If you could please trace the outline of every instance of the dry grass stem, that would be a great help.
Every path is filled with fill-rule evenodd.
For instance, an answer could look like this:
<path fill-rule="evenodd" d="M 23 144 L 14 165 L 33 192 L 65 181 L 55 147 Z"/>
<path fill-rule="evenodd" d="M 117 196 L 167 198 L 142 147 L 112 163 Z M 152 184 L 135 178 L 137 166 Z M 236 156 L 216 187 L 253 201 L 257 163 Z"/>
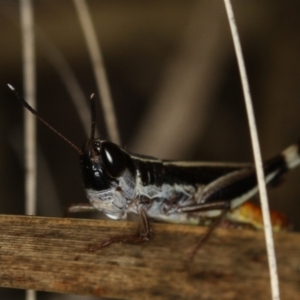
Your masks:
<path fill-rule="evenodd" d="M 271 283 L 272 297 L 273 300 L 279 300 L 280 296 L 276 257 L 270 215 L 269 207 L 263 168 L 263 164 L 260 149 L 256 125 L 252 102 L 249 85 L 247 77 L 245 65 L 242 52 L 237 28 L 233 11 L 230 0 L 224 0 L 233 40 L 239 68 L 242 84 L 248 119 L 254 156 L 257 175 L 261 205 L 262 209 L 265 233 L 266 245 L 268 256 L 269 267 Z"/>
<path fill-rule="evenodd" d="M 114 110 L 113 105 L 106 74 L 100 46 L 97 40 L 96 34 L 86 2 L 87 1 L 81 0 L 74 0 L 74 4 L 76 8 L 77 12 L 84 34 L 88 48 L 89 52 L 91 58 L 99 94 L 101 99 L 105 121 L 107 127 L 108 133 L 110 140 L 120 145 L 120 138 L 117 126 L 117 122 Z"/>
<path fill-rule="evenodd" d="M 75 107 L 87 137 L 89 137 L 90 131 L 90 114 L 89 105 L 87 105 L 86 98 L 89 98 L 89 95 L 85 95 L 71 68 L 62 53 L 46 36 L 44 32 L 37 28 L 37 38 L 42 45 L 48 59 L 58 74 L 61 80 L 64 84 L 68 92 Z M 100 136 L 99 135 L 98 131 L 96 127 L 96 136 Z"/>
<path fill-rule="evenodd" d="M 35 61 L 34 34 L 33 7 L 31 0 L 22 0 L 20 3 L 21 23 L 23 54 L 23 76 L 25 96 L 31 106 L 36 107 L 35 94 L 36 96 Z M 25 162 L 26 166 L 25 183 L 25 213 L 28 215 L 36 215 L 36 195 L 37 175 L 36 152 L 36 121 L 34 116 L 32 116 L 30 112 L 25 111 L 25 120 L 24 118 L 25 126 Z M 36 293 L 32 290 L 26 290 L 26 300 L 36 300 Z"/>
<path fill-rule="evenodd" d="M 211 101 L 217 83 L 223 75 L 219 68 L 226 59 L 228 44 L 226 37 L 221 30 L 226 21 L 219 8 L 211 9 L 211 3 L 197 2 L 190 15 L 188 23 L 176 54 L 170 62 L 164 72 L 161 85 L 155 98 L 151 102 L 146 114 L 141 123 L 130 148 L 135 152 L 151 155 L 163 158 L 176 159 L 181 158 L 191 146 L 195 139 L 200 137 L 204 131 L 207 119 L 214 103 Z M 209 27 L 205 25 L 212 20 Z"/>

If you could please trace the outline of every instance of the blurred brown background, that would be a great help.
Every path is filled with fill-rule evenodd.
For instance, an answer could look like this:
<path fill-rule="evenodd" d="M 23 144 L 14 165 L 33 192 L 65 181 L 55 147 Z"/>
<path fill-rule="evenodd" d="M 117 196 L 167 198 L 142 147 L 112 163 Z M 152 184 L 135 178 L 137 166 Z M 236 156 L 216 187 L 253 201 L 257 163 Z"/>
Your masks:
<path fill-rule="evenodd" d="M 170 1 L 88 1 L 93 20 L 102 49 L 122 140 L 122 145 L 135 152 L 170 159 L 244 162 L 253 159 L 240 81 L 223 1 Z M 294 1 L 241 1 L 235 0 L 233 4 L 240 33 L 253 97 L 263 157 L 268 158 L 282 150 L 300 137 L 300 17 L 300 1 Z M 97 90 L 90 59 L 75 9 L 72 1 L 35 1 L 38 112 L 77 145 L 81 146 L 87 137 L 63 80 L 57 72 L 63 68 L 57 62 L 57 55 L 68 64 L 81 87 L 88 103 L 89 95 Z M 24 214 L 24 178 L 22 133 L 23 110 L 5 84 L 10 83 L 22 92 L 22 62 L 19 5 L 18 1 L 0 1 L 0 144 L 0 214 Z M 46 216 L 62 216 L 64 207 L 72 203 L 85 201 L 77 154 L 71 148 L 42 125 L 38 124 L 39 179 L 38 186 L 38 214 Z M 300 169 L 289 173 L 284 183 L 269 193 L 271 207 L 286 214 L 296 230 L 300 230 Z M 98 122 L 101 138 L 106 139 L 107 135 L 99 105 L 98 110 Z"/>

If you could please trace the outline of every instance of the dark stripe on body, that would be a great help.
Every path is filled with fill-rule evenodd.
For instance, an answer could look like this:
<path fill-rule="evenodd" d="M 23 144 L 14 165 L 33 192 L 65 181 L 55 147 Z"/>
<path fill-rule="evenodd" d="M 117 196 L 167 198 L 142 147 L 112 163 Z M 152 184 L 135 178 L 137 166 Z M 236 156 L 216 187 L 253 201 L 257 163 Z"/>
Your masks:
<path fill-rule="evenodd" d="M 271 185 L 275 185 L 282 179 L 282 175 L 284 174 L 289 170 L 285 160 L 285 157 L 281 154 L 278 155 L 268 160 L 264 163 L 265 176 L 277 170 L 278 170 L 278 172 L 274 178 L 268 183 Z"/>
<path fill-rule="evenodd" d="M 162 177 L 163 179 L 162 172 L 162 162 L 158 160 L 156 162 L 144 160 L 140 160 L 132 158 L 132 160 L 135 166 L 136 170 L 138 170 L 140 174 L 142 183 L 145 187 L 147 185 L 153 185 L 160 186 L 163 184 Z"/>
<path fill-rule="evenodd" d="M 163 184 L 168 184 L 172 185 L 176 184 L 189 185 L 208 184 L 217 179 L 227 174 L 237 170 L 241 170 L 241 167 L 233 167 L 203 166 L 199 167 L 185 166 L 179 166 L 170 164 L 164 165 L 162 161 L 159 160 L 155 161 L 152 157 L 150 162 L 146 160 L 143 156 L 143 160 L 132 158 L 132 160 L 136 168 L 140 172 L 143 185 L 152 184 L 159 186 Z"/>
<path fill-rule="evenodd" d="M 186 167 L 173 165 L 169 164 L 163 166 L 163 182 L 170 184 L 189 184 L 193 185 L 202 184 L 208 184 L 217 179 L 227 174 L 242 168 L 238 167 L 226 167 L 210 166 L 192 167 L 190 166 Z"/>
<path fill-rule="evenodd" d="M 135 166 L 140 172 L 143 185 L 153 184 L 160 187 L 163 183 L 172 185 L 176 184 L 183 185 L 207 185 L 220 178 L 234 172 L 239 171 L 241 172 L 228 178 L 224 178 L 224 180 L 208 191 L 204 201 L 206 203 L 216 201 L 233 199 L 241 196 L 254 188 L 257 184 L 256 172 L 254 167 L 247 168 L 231 166 L 199 166 L 195 167 L 191 166 L 182 166 L 174 165 L 170 162 L 167 162 L 164 166 L 163 161 L 152 159 L 149 162 L 144 156 L 142 160 L 132 158 Z M 265 176 L 274 172 L 277 170 L 278 172 L 268 184 L 273 184 L 277 182 L 288 169 L 283 155 L 278 155 L 264 162 Z"/>
<path fill-rule="evenodd" d="M 257 178 L 255 168 L 253 167 L 247 171 L 246 169 L 236 176 L 234 176 L 229 180 L 227 184 L 220 183 L 220 188 L 218 189 L 216 185 L 216 191 L 210 195 L 205 199 L 205 203 L 222 200 L 228 200 L 233 199 L 239 197 L 248 192 L 257 186 Z M 268 184 L 272 184 L 276 183 L 287 170 L 288 170 L 283 155 L 278 155 L 266 161 L 264 165 L 264 172 L 266 176 L 276 171 L 279 172 L 271 180 Z"/>

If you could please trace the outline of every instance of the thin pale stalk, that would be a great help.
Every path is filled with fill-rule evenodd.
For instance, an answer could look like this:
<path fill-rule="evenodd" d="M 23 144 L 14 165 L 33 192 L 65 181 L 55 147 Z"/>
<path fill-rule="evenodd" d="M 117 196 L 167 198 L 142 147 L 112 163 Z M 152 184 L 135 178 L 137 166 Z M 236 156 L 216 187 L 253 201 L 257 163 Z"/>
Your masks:
<path fill-rule="evenodd" d="M 23 81 L 25 97 L 32 107 L 36 107 L 35 102 L 35 92 L 36 88 L 35 75 L 35 60 L 34 37 L 33 5 L 31 0 L 22 0 L 20 3 L 21 22 L 23 55 Z M 27 110 L 24 114 L 25 130 L 25 163 L 26 167 L 25 182 L 25 213 L 28 215 L 36 215 L 36 193 L 37 177 L 36 154 L 36 120 Z M 36 300 L 36 293 L 32 290 L 26 290 L 26 300 Z"/>
<path fill-rule="evenodd" d="M 61 80 L 69 94 L 74 105 L 86 133 L 87 138 L 89 137 L 90 129 L 90 112 L 89 108 L 86 103 L 86 97 L 80 85 L 67 61 L 62 53 L 51 40 L 42 29 L 35 25 L 35 38 L 37 42 L 43 49 L 49 61 L 58 74 Z M 14 17 L 10 15 L 9 11 L 4 9 L 0 12 L 5 16 L 3 17 L 8 17 L 11 22 L 15 25 L 16 21 Z M 100 137 L 99 133 L 96 128 L 96 136 Z"/>
<path fill-rule="evenodd" d="M 94 72 L 98 89 L 102 104 L 106 126 L 107 126 L 108 133 L 110 140 L 120 145 L 120 138 L 117 126 L 117 122 L 114 110 L 113 105 L 106 74 L 101 51 L 96 35 L 89 11 L 85 0 L 73 0 L 76 8 L 77 12 L 84 34 L 92 62 Z"/>
<path fill-rule="evenodd" d="M 187 23 L 176 52 L 163 69 L 160 84 L 154 97 L 149 104 L 142 120 L 137 126 L 135 135 L 130 143 L 129 147 L 133 152 L 160 157 L 167 157 L 172 160 L 184 157 L 193 146 L 196 139 L 201 139 L 205 131 L 206 125 L 209 120 L 210 112 L 214 104 L 212 100 L 215 92 L 214 88 L 224 75 L 220 70 L 226 59 L 229 44 L 224 35 L 222 29 L 227 21 L 218 7 L 212 9 L 210 1 L 195 1 L 187 19 Z M 211 22 L 212 18 L 217 22 Z"/>
<path fill-rule="evenodd" d="M 64 83 L 65 87 L 70 95 L 72 101 L 75 107 L 84 129 L 86 133 L 87 138 L 89 137 L 90 129 L 90 112 L 89 108 L 86 104 L 86 98 L 83 91 L 80 86 L 80 85 L 67 61 L 60 50 L 54 45 L 41 29 L 36 28 L 37 36 L 38 41 L 41 43 L 46 54 L 48 59 L 60 77 L 61 81 Z M 98 131 L 96 128 L 96 136 L 100 136 Z"/>
<path fill-rule="evenodd" d="M 261 204 L 263 216 L 265 236 L 271 282 L 272 300 L 280 300 L 280 295 L 277 268 L 276 257 L 275 253 L 273 235 L 270 217 L 269 207 L 263 168 L 263 164 L 260 149 L 256 125 L 252 102 L 249 85 L 246 72 L 243 56 L 233 11 L 230 0 L 224 0 L 225 5 L 235 49 L 242 83 L 243 90 L 247 113 L 250 130 L 252 145 L 254 156 Z"/>

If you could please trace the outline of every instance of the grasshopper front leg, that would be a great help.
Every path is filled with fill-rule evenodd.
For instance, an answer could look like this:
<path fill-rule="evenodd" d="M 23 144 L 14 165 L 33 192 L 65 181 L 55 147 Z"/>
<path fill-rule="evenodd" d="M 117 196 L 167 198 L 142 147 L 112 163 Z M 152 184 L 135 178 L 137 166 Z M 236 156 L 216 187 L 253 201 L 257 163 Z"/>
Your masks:
<path fill-rule="evenodd" d="M 92 252 L 96 251 L 109 246 L 112 244 L 117 243 L 140 243 L 149 241 L 151 237 L 152 232 L 148 218 L 146 213 L 144 209 L 140 209 L 140 222 L 139 229 L 137 235 L 121 235 L 113 237 L 112 237 L 106 241 L 100 244 L 89 245 L 88 248 L 89 251 Z"/>

